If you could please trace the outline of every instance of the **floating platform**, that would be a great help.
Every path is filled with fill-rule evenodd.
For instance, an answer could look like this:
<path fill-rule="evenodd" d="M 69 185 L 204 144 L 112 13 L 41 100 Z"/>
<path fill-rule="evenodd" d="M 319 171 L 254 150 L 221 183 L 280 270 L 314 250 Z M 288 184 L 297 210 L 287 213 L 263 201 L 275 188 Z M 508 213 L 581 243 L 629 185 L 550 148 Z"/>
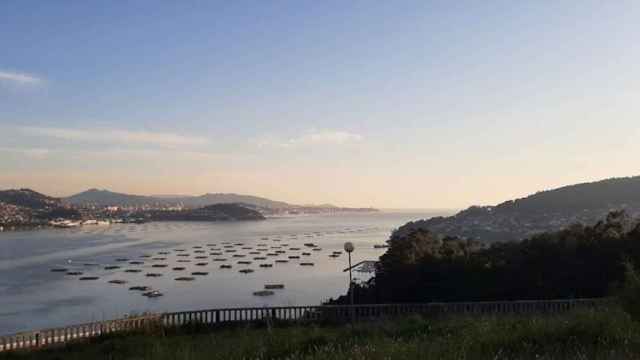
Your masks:
<path fill-rule="evenodd" d="M 283 284 L 265 284 L 264 287 L 266 289 L 284 289 L 285 287 L 285 285 Z"/>
<path fill-rule="evenodd" d="M 253 292 L 253 295 L 256 296 L 271 296 L 275 294 L 273 291 L 267 290 L 260 290 L 262 291 L 257 291 Z"/>
<path fill-rule="evenodd" d="M 129 290 L 134 291 L 148 291 L 152 289 L 148 286 L 132 286 L 134 287 L 130 287 Z"/>
<path fill-rule="evenodd" d="M 141 295 L 150 298 L 155 298 L 163 296 L 164 295 L 160 292 L 156 290 L 151 291 L 147 292 L 146 292 Z"/>

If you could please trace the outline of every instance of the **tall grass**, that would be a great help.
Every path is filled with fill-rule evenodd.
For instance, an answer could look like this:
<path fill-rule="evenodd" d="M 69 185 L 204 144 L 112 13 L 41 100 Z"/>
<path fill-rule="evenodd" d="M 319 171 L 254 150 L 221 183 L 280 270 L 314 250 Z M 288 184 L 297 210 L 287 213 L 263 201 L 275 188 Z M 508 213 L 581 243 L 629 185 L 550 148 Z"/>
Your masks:
<path fill-rule="evenodd" d="M 289 326 L 272 328 L 249 326 L 211 331 L 200 329 L 183 329 L 168 333 L 159 330 L 152 334 L 135 334 L 106 337 L 92 342 L 36 352 L 26 352 L 0 355 L 0 359 L 178 359 L 182 360 L 213 359 L 313 359 L 322 360 L 345 359 L 557 359 L 619 359 L 640 358 L 640 326 L 618 307 L 607 310 L 574 312 L 561 315 L 454 317 L 446 319 L 429 319 L 417 316 L 391 320 L 340 326 Z"/>

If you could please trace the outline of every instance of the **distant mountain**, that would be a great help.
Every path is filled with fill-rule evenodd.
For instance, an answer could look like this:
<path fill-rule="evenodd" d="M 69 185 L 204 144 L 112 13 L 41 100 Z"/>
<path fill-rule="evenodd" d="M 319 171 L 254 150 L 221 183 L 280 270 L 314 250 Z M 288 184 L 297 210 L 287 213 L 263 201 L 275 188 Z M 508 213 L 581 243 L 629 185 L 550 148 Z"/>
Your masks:
<path fill-rule="evenodd" d="M 151 196 L 132 195 L 128 194 L 114 192 L 107 190 L 90 189 L 81 193 L 73 195 L 64 199 L 67 203 L 78 206 L 95 206 L 99 207 L 110 206 L 173 206 L 180 205 L 192 208 L 197 208 L 209 205 L 225 203 L 241 203 L 263 208 L 284 208 L 292 206 L 284 202 L 275 201 L 264 198 L 254 196 L 234 194 L 207 194 L 199 196 L 173 196 L 169 195 Z"/>
<path fill-rule="evenodd" d="M 111 206 L 139 206 L 163 204 L 168 203 L 167 199 L 160 199 L 146 196 L 132 195 L 114 192 L 108 190 L 90 189 L 83 192 L 63 199 L 64 202 L 77 206 L 94 206 L 98 207 Z"/>
<path fill-rule="evenodd" d="M 70 219 L 76 219 L 80 217 L 80 213 L 75 209 L 64 206 L 60 199 L 44 195 L 30 189 L 12 189 L 0 191 L 0 225 L 13 224 L 13 225 L 30 224 L 40 224 L 50 220 L 62 217 Z"/>
<path fill-rule="evenodd" d="M 188 208 L 199 208 L 210 205 L 219 204 L 239 204 L 269 214 L 275 214 L 283 212 L 296 213 L 350 211 L 375 211 L 375 209 L 365 208 L 359 208 L 355 209 L 338 207 L 330 204 L 302 206 L 255 196 L 229 193 L 211 193 L 198 196 L 161 195 L 155 196 L 144 196 L 119 193 L 106 190 L 91 189 L 63 199 L 64 202 L 72 205 L 84 207 L 88 206 L 101 207 L 109 206 L 132 207 L 171 207 L 180 206 Z"/>
<path fill-rule="evenodd" d="M 183 203 L 185 206 L 192 207 L 200 207 L 214 204 L 231 203 L 238 203 L 250 205 L 261 208 L 274 209 L 280 209 L 293 206 L 285 202 L 277 201 L 255 196 L 235 194 L 231 193 L 210 193 L 205 195 L 188 197 L 168 198 L 163 198 L 166 200 Z"/>
<path fill-rule="evenodd" d="M 607 213 L 613 210 L 624 210 L 633 218 L 640 216 L 640 176 L 634 177 L 616 178 L 567 186 L 556 189 L 544 191 L 519 199 L 507 201 L 495 206 L 473 206 L 450 217 L 440 217 L 408 223 L 397 230 L 400 234 L 416 228 L 426 228 L 444 235 L 454 235 L 488 241 L 499 241 L 518 240 L 540 232 L 559 230 L 576 223 L 592 224 L 606 217 Z"/>
<path fill-rule="evenodd" d="M 11 189 L 9 190 L 0 191 L 0 201 L 6 204 L 38 210 L 60 206 L 60 199 L 47 196 L 29 189 Z"/>

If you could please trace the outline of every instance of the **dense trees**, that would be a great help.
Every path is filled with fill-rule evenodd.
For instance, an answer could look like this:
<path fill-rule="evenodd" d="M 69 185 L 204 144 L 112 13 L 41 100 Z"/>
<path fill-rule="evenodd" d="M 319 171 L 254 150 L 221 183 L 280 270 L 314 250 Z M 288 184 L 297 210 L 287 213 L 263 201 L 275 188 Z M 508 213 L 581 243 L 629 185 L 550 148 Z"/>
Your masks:
<path fill-rule="evenodd" d="M 625 261 L 634 264 L 640 263 L 640 225 L 633 226 L 625 212 L 612 212 L 602 221 L 593 226 L 575 225 L 558 232 L 541 234 L 520 242 L 496 243 L 489 247 L 484 248 L 473 242 L 451 237 L 442 238 L 428 230 L 417 229 L 407 234 L 393 234 L 389 241 L 390 246 L 386 254 L 382 256 L 377 266 L 376 275 L 369 283 L 356 288 L 356 298 L 358 302 L 406 302 L 541 299 L 606 296 L 611 293 L 611 288 L 623 281 L 625 273 Z"/>

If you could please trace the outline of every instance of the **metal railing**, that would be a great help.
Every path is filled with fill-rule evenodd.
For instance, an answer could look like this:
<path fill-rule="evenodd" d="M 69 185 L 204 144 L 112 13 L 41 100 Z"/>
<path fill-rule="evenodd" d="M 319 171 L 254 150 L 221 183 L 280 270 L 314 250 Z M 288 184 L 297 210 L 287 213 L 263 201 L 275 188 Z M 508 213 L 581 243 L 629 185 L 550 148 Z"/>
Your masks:
<path fill-rule="evenodd" d="M 162 315 L 154 314 L 149 315 L 97 322 L 68 326 L 64 327 L 25 332 L 7 336 L 0 336 L 0 351 L 45 347 L 58 344 L 62 344 L 81 339 L 93 338 L 98 336 L 120 332 L 135 331 L 143 330 L 161 324 Z"/>
<path fill-rule="evenodd" d="M 149 315 L 35 331 L 0 337 L 0 351 L 36 348 L 65 343 L 82 339 L 86 339 L 112 333 L 145 330 L 154 327 L 175 327 L 191 324 L 211 325 L 257 321 L 332 322 L 366 321 L 412 314 L 420 314 L 432 316 L 451 314 L 499 314 L 558 313 L 580 308 L 597 308 L 606 304 L 610 299 L 601 298 L 596 299 L 543 300 L 521 301 L 467 302 L 408 304 L 333 305 L 268 307 L 256 308 L 228 308 L 175 312 Z"/>

